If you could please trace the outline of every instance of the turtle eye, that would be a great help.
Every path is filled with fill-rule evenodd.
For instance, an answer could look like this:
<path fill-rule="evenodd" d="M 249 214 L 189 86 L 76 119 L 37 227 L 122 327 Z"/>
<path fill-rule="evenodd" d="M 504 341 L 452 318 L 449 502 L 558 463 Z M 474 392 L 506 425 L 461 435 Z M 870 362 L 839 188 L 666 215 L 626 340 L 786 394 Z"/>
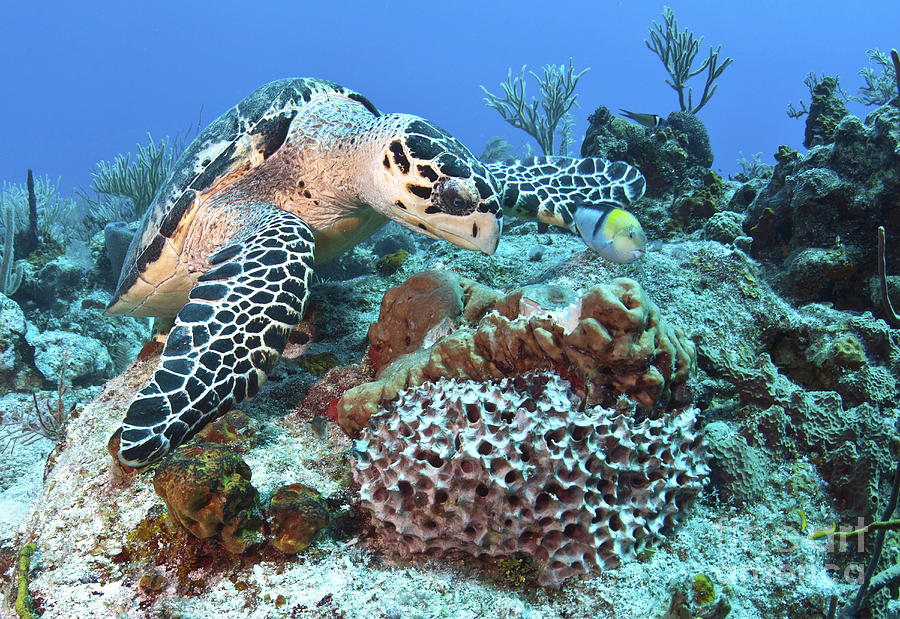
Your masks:
<path fill-rule="evenodd" d="M 448 179 L 443 185 L 441 189 L 440 196 L 441 202 L 445 211 L 451 214 L 457 215 L 468 214 L 474 210 L 474 201 L 471 195 L 471 191 L 454 179 Z"/>

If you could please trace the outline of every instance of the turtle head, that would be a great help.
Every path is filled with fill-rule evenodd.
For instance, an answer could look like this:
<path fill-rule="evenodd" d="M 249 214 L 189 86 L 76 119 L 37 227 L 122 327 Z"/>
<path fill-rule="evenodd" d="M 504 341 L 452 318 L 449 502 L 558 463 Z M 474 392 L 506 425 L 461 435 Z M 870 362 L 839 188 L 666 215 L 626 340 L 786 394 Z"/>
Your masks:
<path fill-rule="evenodd" d="M 444 239 L 461 247 L 491 254 L 496 250 L 502 226 L 502 212 L 495 180 L 482 163 L 457 140 L 434 124 L 414 116 L 394 114 L 379 117 L 388 139 L 379 142 L 383 147 L 376 153 L 378 162 L 373 162 L 375 181 L 363 190 L 363 197 L 376 210 L 404 226 L 433 238 Z"/>

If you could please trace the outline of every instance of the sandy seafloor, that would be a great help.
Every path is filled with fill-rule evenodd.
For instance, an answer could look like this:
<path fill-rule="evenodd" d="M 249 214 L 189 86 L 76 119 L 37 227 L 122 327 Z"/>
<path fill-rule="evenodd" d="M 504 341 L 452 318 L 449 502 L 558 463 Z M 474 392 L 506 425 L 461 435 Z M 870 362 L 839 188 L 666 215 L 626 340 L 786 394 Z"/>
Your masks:
<path fill-rule="evenodd" d="M 152 490 L 150 474 L 124 480 L 113 472 L 106 444 L 129 400 L 153 367 L 139 361 L 111 382 L 69 422 L 67 438 L 42 486 L 45 455 L 53 448 L 46 440 L 18 449 L 14 457 L 0 458 L 0 526 L 4 545 L 14 548 L 32 538 L 38 546 L 29 589 L 45 619 L 68 617 L 348 617 L 549 617 L 643 618 L 663 616 L 670 600 L 669 585 L 690 582 L 696 574 L 707 574 L 732 606 L 731 618 L 818 617 L 833 592 L 849 593 L 855 586 L 832 581 L 826 572 L 823 545 L 800 533 L 790 511 L 801 504 L 811 525 L 825 525 L 837 517 L 814 467 L 802 460 L 778 463 L 764 501 L 742 508 L 722 499 L 710 484 L 676 531 L 651 556 L 628 561 L 621 568 L 565 584 L 560 590 L 514 590 L 471 562 L 398 563 L 366 545 L 357 535 L 335 539 L 325 535 L 299 557 L 264 557 L 254 564 L 189 577 L 208 583 L 193 595 L 176 595 L 172 572 L 159 568 L 167 580 L 161 591 L 149 593 L 137 586 L 144 565 L 116 562 L 133 527 L 163 502 Z M 414 253 L 399 272 L 386 278 L 372 274 L 316 287 L 313 304 L 332 309 L 311 352 L 333 351 L 344 364 L 358 362 L 364 352 L 367 325 L 376 318 L 382 293 L 425 267 L 453 270 L 500 289 L 546 281 L 578 290 L 622 275 L 638 280 L 666 318 L 691 337 L 755 338 L 760 313 L 786 305 L 759 280 L 750 295 L 742 271 L 756 272 L 752 261 L 735 248 L 708 241 L 687 241 L 655 247 L 636 265 L 616 265 L 603 262 L 574 237 L 537 233 L 532 223 L 505 234 L 496 256 L 483 256 L 439 242 Z M 288 413 L 312 382 L 292 361 L 282 361 L 259 395 L 242 409 L 264 424 L 261 441 L 245 458 L 253 472 L 253 482 L 263 495 L 284 483 L 303 482 L 327 495 L 337 491 L 349 440 L 331 423 L 325 441 L 314 435 L 308 423 Z M 724 264 L 740 265 L 717 274 L 714 286 L 696 284 Z M 3 616 L 14 616 L 7 586 Z M 695 269 L 698 258 L 712 267 L 709 274 Z M 353 250 L 360 260 L 371 259 L 368 248 Z M 797 486 L 798 473 L 809 482 Z"/>

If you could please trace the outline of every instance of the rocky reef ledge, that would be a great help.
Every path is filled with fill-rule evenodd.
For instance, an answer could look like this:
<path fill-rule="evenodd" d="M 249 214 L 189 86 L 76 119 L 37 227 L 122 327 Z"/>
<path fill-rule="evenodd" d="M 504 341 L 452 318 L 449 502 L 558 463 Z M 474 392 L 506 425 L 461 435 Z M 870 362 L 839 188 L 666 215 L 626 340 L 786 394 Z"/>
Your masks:
<path fill-rule="evenodd" d="M 331 372 L 359 375 L 338 388 L 328 388 L 326 375 L 315 385 L 295 382 L 297 361 L 285 360 L 254 401 L 202 440 L 222 445 L 245 465 L 226 454 L 209 459 L 228 468 L 227 481 L 252 535 L 235 534 L 208 512 L 202 521 L 166 513 L 184 503 L 174 494 L 160 495 L 153 485 L 165 482 L 158 468 L 131 474 L 113 465 L 106 444 L 129 400 L 152 370 L 154 356 L 135 362 L 69 421 L 65 442 L 51 455 L 43 487 L 13 541 L 25 558 L 22 571 L 6 559 L 10 581 L 3 612 L 11 616 L 22 581 L 35 611 L 44 617 L 207 617 L 211 615 L 261 617 L 638 617 L 688 616 L 781 617 L 821 614 L 833 592 L 853 590 L 852 557 L 833 557 L 809 533 L 855 513 L 871 514 L 878 475 L 889 464 L 880 437 L 891 430 L 892 417 L 868 414 L 897 392 L 893 381 L 877 381 L 896 361 L 897 343 L 881 321 L 816 305 L 795 309 L 772 292 L 751 260 L 740 250 L 712 241 L 673 242 L 653 250 L 639 263 L 622 266 L 602 264 L 571 238 L 531 233 L 507 237 L 493 261 L 503 267 L 503 276 L 517 282 L 538 281 L 578 292 L 622 276 L 640 283 L 642 292 L 689 353 L 696 345 L 697 369 L 688 382 L 692 405 L 700 411 L 709 446 L 709 481 L 675 528 L 615 566 L 566 580 L 557 588 L 539 586 L 522 556 L 493 561 L 441 552 L 439 557 L 403 558 L 379 546 L 360 504 L 349 457 L 360 450 L 337 424 L 336 398 L 348 387 L 373 377 L 368 369 L 347 365 Z M 327 320 L 343 324 L 351 341 L 362 341 L 385 289 L 383 280 L 360 278 L 345 296 L 314 299 L 313 310 L 332 304 Z M 388 283 L 396 286 L 415 273 L 452 264 L 467 274 L 479 272 L 481 258 L 444 250 L 410 258 Z M 854 466 L 842 443 L 823 459 L 815 439 L 819 432 L 833 441 L 856 441 Z M 272 507 L 296 504 L 308 519 L 289 524 Z M 544 261 L 524 264 L 519 257 L 541 243 Z M 372 329 L 369 343 L 387 352 L 382 331 Z M 345 357 L 344 343 L 312 352 Z M 592 401 L 603 400 L 607 391 L 580 386 Z M 829 372 L 837 391 L 823 390 L 822 373 Z M 687 392 L 680 388 L 660 392 L 684 401 Z M 284 534 L 275 545 L 272 534 L 277 520 Z"/>

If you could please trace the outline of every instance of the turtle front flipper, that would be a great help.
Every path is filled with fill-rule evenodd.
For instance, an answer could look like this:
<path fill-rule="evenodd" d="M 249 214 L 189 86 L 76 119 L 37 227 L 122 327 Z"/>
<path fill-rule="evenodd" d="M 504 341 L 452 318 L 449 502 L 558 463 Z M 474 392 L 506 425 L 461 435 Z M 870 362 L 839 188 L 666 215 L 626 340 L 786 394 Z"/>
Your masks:
<path fill-rule="evenodd" d="M 198 279 L 198 284 L 190 292 L 188 302 L 177 315 L 154 375 L 129 406 L 121 427 L 119 460 L 130 466 L 143 466 L 161 457 L 238 403 L 256 393 L 282 352 L 290 332 L 301 320 L 312 272 L 314 240 L 311 228 L 297 216 L 267 204 L 254 204 L 245 210 L 248 219 L 226 244 L 209 257 L 210 269 Z"/>
<path fill-rule="evenodd" d="M 637 219 L 622 208 L 644 195 L 646 181 L 638 169 L 623 162 L 612 162 L 597 158 L 575 158 L 551 156 L 534 158 L 506 163 L 497 162 L 485 164 L 499 184 L 503 211 L 514 216 L 560 227 L 580 235 L 586 244 L 608 259 L 617 262 L 627 262 L 640 255 L 646 241 Z"/>

